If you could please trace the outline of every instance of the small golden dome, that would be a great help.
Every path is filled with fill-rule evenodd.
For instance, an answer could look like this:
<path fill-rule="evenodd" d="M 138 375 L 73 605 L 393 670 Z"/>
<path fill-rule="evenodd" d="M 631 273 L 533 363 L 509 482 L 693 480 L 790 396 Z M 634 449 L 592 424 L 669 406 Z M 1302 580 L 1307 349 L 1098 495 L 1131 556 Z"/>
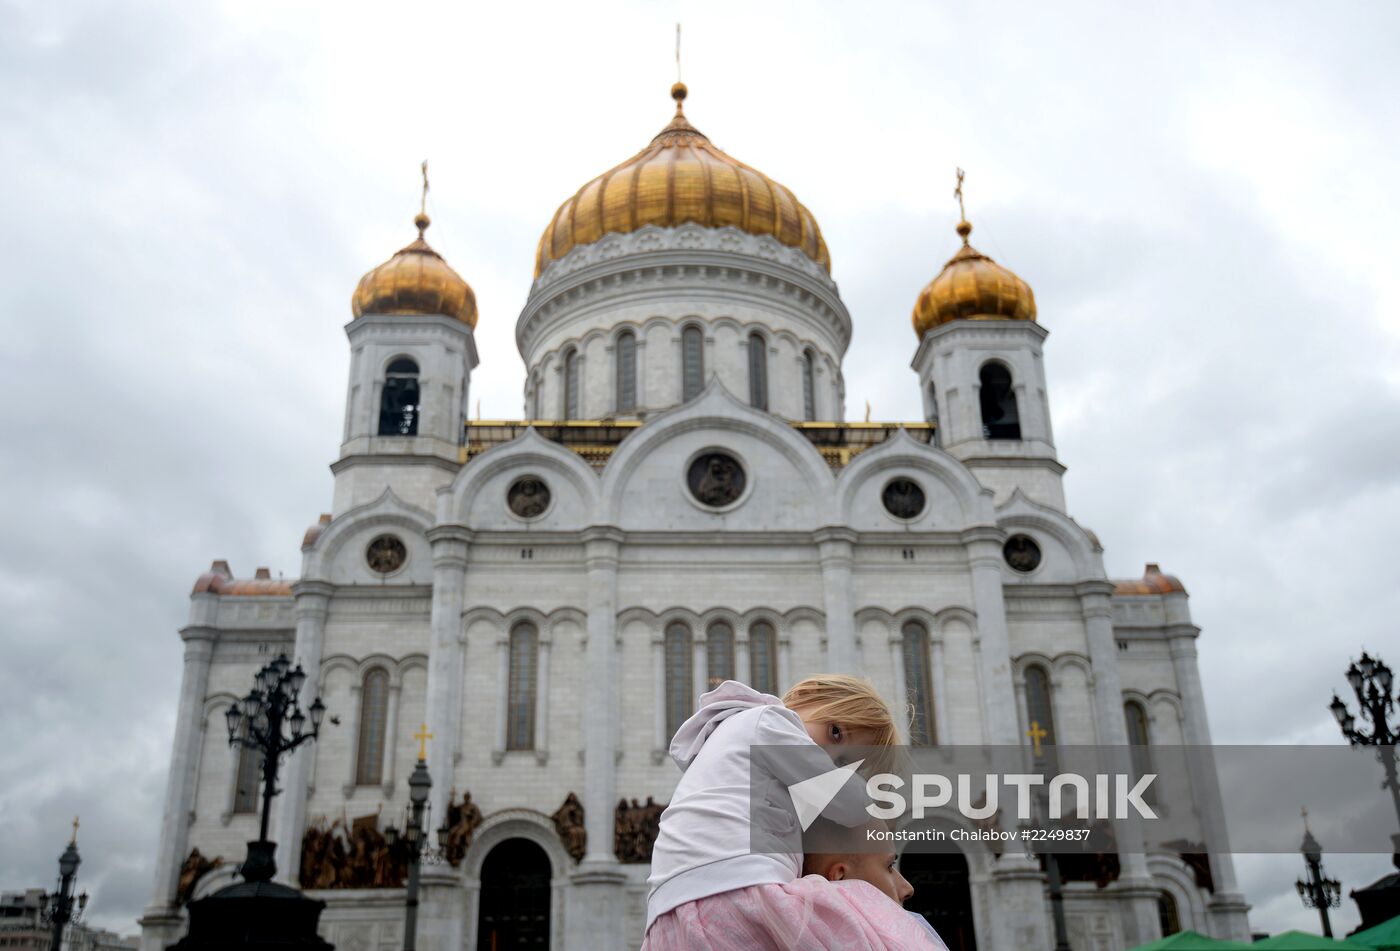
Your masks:
<path fill-rule="evenodd" d="M 471 288 L 424 239 L 424 232 L 430 223 L 429 217 L 421 212 L 414 220 L 419 232 L 418 238 L 362 277 L 352 297 L 352 312 L 356 318 L 366 314 L 440 314 L 455 318 L 475 328 L 478 316 L 474 293 Z"/>
<path fill-rule="evenodd" d="M 967 319 L 1036 320 L 1036 310 L 1033 292 L 1026 282 L 968 244 L 968 239 L 973 227 L 964 218 L 956 227 L 964 244 L 919 295 L 912 316 L 914 328 L 920 339 L 926 331 L 954 320 Z"/>
<path fill-rule="evenodd" d="M 575 247 L 592 243 L 610 233 L 630 233 L 650 224 L 666 228 L 689 222 L 715 228 L 731 226 L 754 235 L 767 235 L 801 251 L 829 271 L 830 256 L 815 219 L 789 189 L 721 151 L 687 121 L 681 106 L 688 93 L 684 83 L 676 83 L 670 92 L 677 105 L 674 119 L 637 155 L 584 185 L 576 194 L 561 205 L 543 235 L 538 246 L 535 276 Z"/>

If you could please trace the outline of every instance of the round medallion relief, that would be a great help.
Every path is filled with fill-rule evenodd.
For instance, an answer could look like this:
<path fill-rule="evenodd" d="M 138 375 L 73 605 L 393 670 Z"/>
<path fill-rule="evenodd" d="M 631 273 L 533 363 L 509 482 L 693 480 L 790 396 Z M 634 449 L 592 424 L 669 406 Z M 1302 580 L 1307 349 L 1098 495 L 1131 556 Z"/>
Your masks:
<path fill-rule="evenodd" d="M 1042 559 L 1042 553 L 1037 543 L 1027 535 L 1019 534 L 1011 537 L 1005 543 L 1003 552 L 1008 565 L 1017 571 L 1029 572 L 1038 567 Z"/>
<path fill-rule="evenodd" d="M 882 492 L 882 501 L 885 508 L 892 516 L 902 519 L 912 519 L 921 514 L 926 506 L 926 496 L 921 487 L 913 480 L 906 478 L 896 478 L 887 483 Z"/>
<path fill-rule="evenodd" d="M 746 483 L 746 475 L 739 461 L 729 454 L 721 452 L 706 452 L 695 458 L 688 469 L 687 480 L 690 491 L 699 502 L 710 507 L 721 508 L 738 500 L 743 493 Z"/>
<path fill-rule="evenodd" d="M 397 536 L 385 534 L 375 537 L 366 548 L 366 561 L 371 570 L 383 575 L 387 575 L 399 570 L 406 562 L 407 552 L 404 543 Z"/>
<path fill-rule="evenodd" d="M 524 476 L 512 483 L 507 493 L 507 503 L 510 511 L 520 518 L 529 519 L 542 515 L 548 507 L 551 499 L 551 493 L 545 481 L 533 476 Z"/>

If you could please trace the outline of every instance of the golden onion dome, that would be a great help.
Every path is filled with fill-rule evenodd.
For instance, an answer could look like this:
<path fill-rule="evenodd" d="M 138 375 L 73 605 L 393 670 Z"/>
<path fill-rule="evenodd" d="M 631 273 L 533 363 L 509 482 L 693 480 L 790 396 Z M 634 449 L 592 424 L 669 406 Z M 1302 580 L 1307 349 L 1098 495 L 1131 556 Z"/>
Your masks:
<path fill-rule="evenodd" d="M 816 220 L 789 189 L 718 149 L 684 117 L 682 105 L 688 89 L 679 81 L 671 88 L 677 111 L 671 122 L 638 154 L 584 185 L 559 207 L 538 245 L 535 275 L 576 247 L 593 243 L 609 233 L 631 233 L 645 226 L 671 227 L 690 222 L 713 228 L 734 227 L 751 234 L 769 236 L 799 250 L 830 272 L 830 257 Z"/>
<path fill-rule="evenodd" d="M 954 320 L 965 319 L 1036 320 L 1036 309 L 1033 292 L 1025 281 L 971 246 L 967 241 L 973 226 L 963 218 L 956 227 L 964 244 L 919 295 L 912 316 L 914 329 L 920 338 L 929 330 Z"/>
<path fill-rule="evenodd" d="M 418 238 L 362 277 L 352 297 L 352 311 L 356 318 L 366 314 L 440 314 L 455 318 L 475 328 L 478 316 L 474 291 L 424 239 L 424 232 L 430 223 L 429 217 L 421 212 L 414 220 L 419 232 Z"/>

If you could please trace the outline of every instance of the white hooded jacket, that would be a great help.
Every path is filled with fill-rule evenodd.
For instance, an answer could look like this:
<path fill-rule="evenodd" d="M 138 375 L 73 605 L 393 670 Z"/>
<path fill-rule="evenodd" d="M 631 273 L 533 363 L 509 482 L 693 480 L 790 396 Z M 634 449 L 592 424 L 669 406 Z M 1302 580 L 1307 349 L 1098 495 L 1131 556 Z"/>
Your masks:
<path fill-rule="evenodd" d="M 652 857 L 647 924 L 681 904 L 751 885 L 794 882 L 801 875 L 801 831 L 787 786 L 833 769 L 835 764 L 824 750 L 811 739 L 800 717 L 774 696 L 760 693 L 736 681 L 727 681 L 701 697 L 698 711 L 681 726 L 670 744 L 670 753 L 684 773 L 662 818 Z M 798 853 L 751 852 L 751 801 L 768 811 L 761 818 L 762 829 L 791 841 Z M 751 748 L 755 746 L 794 746 L 792 757 L 764 757 L 763 775 L 751 779 Z M 861 808 L 865 799 L 853 797 L 826 815 L 851 825 L 869 820 Z"/>

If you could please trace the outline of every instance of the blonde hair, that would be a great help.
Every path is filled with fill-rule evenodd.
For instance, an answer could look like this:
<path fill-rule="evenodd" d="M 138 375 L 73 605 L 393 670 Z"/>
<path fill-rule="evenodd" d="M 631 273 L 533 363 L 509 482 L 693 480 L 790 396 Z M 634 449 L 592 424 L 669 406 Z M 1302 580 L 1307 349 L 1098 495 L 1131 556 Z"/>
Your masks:
<path fill-rule="evenodd" d="M 805 678 L 794 685 L 783 697 L 783 705 L 798 713 L 804 721 L 839 724 L 846 729 L 864 729 L 873 732 L 873 746 L 895 746 L 899 741 L 897 729 L 889 708 L 868 679 L 838 674 L 826 674 Z"/>

